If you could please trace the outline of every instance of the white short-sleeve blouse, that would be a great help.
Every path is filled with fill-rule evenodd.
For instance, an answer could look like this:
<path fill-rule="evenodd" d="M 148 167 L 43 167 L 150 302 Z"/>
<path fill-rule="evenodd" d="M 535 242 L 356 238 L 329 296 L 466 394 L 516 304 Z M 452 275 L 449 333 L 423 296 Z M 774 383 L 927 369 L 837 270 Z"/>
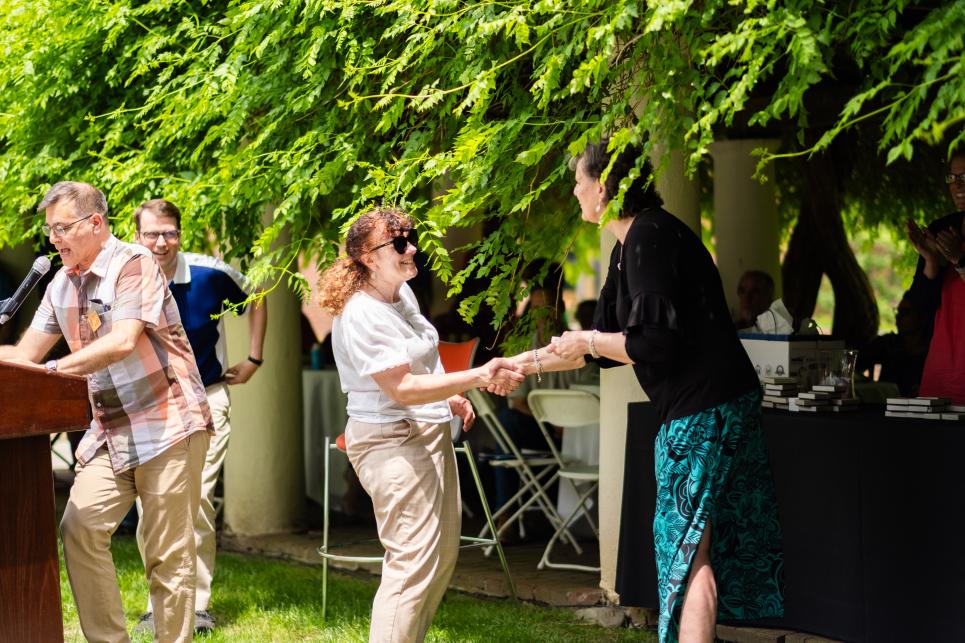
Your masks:
<path fill-rule="evenodd" d="M 447 401 L 408 406 L 396 403 L 379 388 L 372 375 L 407 363 L 414 375 L 443 373 L 438 351 L 438 333 L 425 317 L 420 314 L 416 298 L 408 284 L 403 284 L 400 293 L 400 301 L 396 303 L 384 303 L 361 291 L 354 293 L 333 323 L 333 350 L 342 389 L 348 396 L 347 412 L 350 417 L 360 421 L 374 423 L 396 421 L 404 418 L 435 424 L 448 422 L 453 418 Z"/>

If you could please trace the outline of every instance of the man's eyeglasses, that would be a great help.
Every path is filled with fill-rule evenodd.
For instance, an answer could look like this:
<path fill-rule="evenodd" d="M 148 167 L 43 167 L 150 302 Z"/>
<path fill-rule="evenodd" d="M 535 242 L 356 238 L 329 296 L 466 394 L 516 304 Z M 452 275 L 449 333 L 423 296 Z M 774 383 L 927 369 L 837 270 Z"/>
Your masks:
<path fill-rule="evenodd" d="M 401 255 L 405 254 L 408 245 L 410 242 L 413 246 L 418 247 L 417 241 L 418 241 L 417 233 L 415 229 L 410 229 L 405 231 L 401 234 L 384 243 L 374 247 L 367 251 L 370 253 L 388 245 L 392 245 L 395 251 Z"/>
<path fill-rule="evenodd" d="M 89 215 L 68 224 L 63 224 L 57 223 L 52 226 L 45 224 L 41 225 L 41 230 L 44 235 L 48 237 L 53 233 L 60 237 L 64 236 L 70 228 L 87 219 L 88 219 L 98 213 L 93 213 Z"/>
<path fill-rule="evenodd" d="M 965 172 L 961 173 L 949 173 L 945 175 L 945 180 L 946 184 L 952 184 L 958 182 L 965 183 Z"/>
<path fill-rule="evenodd" d="M 150 242 L 156 242 L 159 237 L 163 237 L 165 241 L 172 242 L 178 240 L 180 236 L 180 230 L 174 230 L 142 232 L 141 231 L 140 236 Z"/>

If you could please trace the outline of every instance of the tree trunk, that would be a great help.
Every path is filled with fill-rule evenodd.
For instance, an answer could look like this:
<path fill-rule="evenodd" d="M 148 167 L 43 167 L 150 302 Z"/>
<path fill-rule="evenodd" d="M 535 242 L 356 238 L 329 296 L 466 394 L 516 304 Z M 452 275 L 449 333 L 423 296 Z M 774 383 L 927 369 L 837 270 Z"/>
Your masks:
<path fill-rule="evenodd" d="M 858 264 L 848 242 L 842 219 L 834 165 L 829 155 L 823 154 L 811 158 L 802 165 L 805 181 L 805 192 L 802 199 L 800 216 L 793 232 L 782 270 L 786 305 L 795 318 L 813 316 L 822 274 L 827 274 L 834 290 L 835 302 L 832 334 L 845 340 L 848 346 L 862 346 L 878 334 L 879 316 L 875 297 L 867 276 Z"/>

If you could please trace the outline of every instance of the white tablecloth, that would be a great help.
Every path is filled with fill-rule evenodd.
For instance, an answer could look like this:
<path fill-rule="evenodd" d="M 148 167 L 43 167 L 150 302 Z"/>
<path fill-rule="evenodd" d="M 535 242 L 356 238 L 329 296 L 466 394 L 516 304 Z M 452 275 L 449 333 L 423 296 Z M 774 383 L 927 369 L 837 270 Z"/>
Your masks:
<path fill-rule="evenodd" d="M 306 491 L 307 496 L 322 506 L 324 499 L 324 437 L 329 437 L 333 442 L 339 434 L 343 433 L 347 422 L 346 397 L 341 390 L 337 370 L 302 370 L 304 463 Z M 330 457 L 331 474 L 329 480 L 332 509 L 340 510 L 342 497 L 347 487 L 343 476 L 350 465 L 346 456 L 339 452 L 332 452 Z"/>

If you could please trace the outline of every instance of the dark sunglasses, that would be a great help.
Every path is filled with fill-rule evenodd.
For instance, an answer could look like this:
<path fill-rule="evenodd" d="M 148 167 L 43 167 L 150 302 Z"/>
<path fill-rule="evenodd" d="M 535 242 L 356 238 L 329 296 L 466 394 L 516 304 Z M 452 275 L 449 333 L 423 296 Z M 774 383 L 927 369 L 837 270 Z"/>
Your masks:
<path fill-rule="evenodd" d="M 401 234 L 384 243 L 374 247 L 367 251 L 370 253 L 389 245 L 392 245 L 395 251 L 400 255 L 405 254 L 408 244 L 411 243 L 414 247 L 418 248 L 418 239 L 416 229 L 410 229 L 405 231 Z"/>

